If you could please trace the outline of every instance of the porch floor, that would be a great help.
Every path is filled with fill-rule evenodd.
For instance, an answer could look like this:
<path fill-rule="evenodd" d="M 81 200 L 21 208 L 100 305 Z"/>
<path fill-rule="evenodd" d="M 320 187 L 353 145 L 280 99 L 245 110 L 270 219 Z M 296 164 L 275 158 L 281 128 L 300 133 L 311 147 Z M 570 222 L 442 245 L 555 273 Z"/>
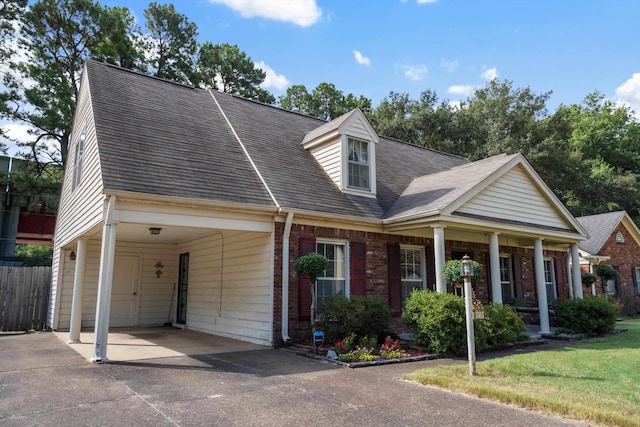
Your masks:
<path fill-rule="evenodd" d="M 222 353 L 269 349 L 267 347 L 242 341 L 189 330 L 169 327 L 151 327 L 147 328 L 111 328 L 108 336 L 107 357 L 109 361 L 130 361 L 171 357 L 190 355 Z M 69 336 L 68 332 L 57 331 L 53 333 L 61 340 L 90 362 L 93 355 L 94 347 L 94 331 L 82 331 L 80 337 L 80 343 L 67 343 Z"/>

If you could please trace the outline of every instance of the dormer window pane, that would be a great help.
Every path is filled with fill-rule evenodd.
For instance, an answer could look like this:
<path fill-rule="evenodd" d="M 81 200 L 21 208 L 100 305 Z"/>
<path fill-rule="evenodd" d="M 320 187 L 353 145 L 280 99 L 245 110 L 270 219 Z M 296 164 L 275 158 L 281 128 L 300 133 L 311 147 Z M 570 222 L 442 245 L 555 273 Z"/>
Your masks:
<path fill-rule="evenodd" d="M 351 188 L 355 188 L 365 190 L 370 190 L 370 170 L 368 150 L 369 146 L 369 142 L 350 138 L 348 140 L 348 186 Z"/>

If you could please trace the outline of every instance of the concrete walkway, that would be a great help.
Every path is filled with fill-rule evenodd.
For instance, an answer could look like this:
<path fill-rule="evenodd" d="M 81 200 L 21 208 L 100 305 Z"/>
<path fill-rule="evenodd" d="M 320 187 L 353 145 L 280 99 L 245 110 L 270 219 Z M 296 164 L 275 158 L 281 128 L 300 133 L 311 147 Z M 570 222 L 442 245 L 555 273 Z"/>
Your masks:
<path fill-rule="evenodd" d="M 258 426 L 339 425 L 362 426 L 463 426 L 530 426 L 587 425 L 573 421 L 549 416 L 401 380 L 401 374 L 442 363 L 465 363 L 464 360 L 437 360 L 355 369 L 350 369 L 298 356 L 290 352 L 262 347 L 224 352 L 107 363 L 98 365 L 89 362 L 52 333 L 37 333 L 20 336 L 0 336 L 0 426 Z"/>

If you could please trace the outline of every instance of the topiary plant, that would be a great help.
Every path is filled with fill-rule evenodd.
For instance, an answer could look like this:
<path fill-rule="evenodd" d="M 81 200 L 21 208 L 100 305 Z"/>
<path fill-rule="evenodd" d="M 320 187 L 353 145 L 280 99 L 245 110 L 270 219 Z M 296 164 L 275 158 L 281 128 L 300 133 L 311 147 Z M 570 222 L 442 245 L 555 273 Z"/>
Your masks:
<path fill-rule="evenodd" d="M 599 264 L 597 271 L 597 275 L 601 277 L 606 280 L 609 280 L 614 279 L 618 277 L 618 273 L 616 269 L 613 267 L 607 264 L 601 264 L 600 266 Z"/>
<path fill-rule="evenodd" d="M 593 285 L 596 281 L 597 280 L 597 276 L 595 274 L 587 272 L 582 272 L 581 275 L 582 280 L 582 284 L 587 287 L 589 287 Z"/>
<path fill-rule="evenodd" d="M 294 269 L 299 276 L 309 276 L 311 284 L 310 288 L 312 296 L 310 309 L 311 311 L 311 325 L 313 330 L 315 318 L 315 286 L 317 277 L 322 274 L 325 269 L 328 262 L 327 258 L 320 254 L 315 252 L 312 252 L 297 259 L 294 264 Z"/>

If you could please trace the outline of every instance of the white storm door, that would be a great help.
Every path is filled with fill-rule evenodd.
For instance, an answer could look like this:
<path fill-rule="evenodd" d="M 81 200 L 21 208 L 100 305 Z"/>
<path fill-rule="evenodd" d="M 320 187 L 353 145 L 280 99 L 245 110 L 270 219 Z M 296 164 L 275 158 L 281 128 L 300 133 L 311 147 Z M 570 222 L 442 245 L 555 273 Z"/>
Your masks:
<path fill-rule="evenodd" d="M 113 277 L 112 293 L 110 315 L 110 327 L 130 327 L 137 326 L 138 320 L 137 312 L 138 304 L 137 286 L 138 280 L 139 258 L 136 256 L 127 256 L 121 255 L 115 257 Z"/>

